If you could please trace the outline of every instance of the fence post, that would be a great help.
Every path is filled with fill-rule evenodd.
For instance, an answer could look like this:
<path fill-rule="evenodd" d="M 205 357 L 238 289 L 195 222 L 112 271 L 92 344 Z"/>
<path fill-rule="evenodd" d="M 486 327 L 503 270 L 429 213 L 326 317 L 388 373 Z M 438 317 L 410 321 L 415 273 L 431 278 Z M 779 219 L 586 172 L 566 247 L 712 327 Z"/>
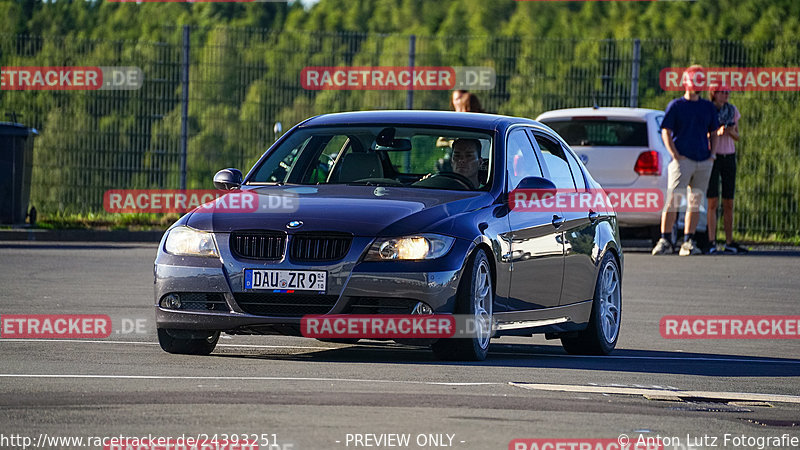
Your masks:
<path fill-rule="evenodd" d="M 412 34 L 409 41 L 409 66 L 413 73 L 413 69 L 415 66 L 415 58 L 416 36 Z M 407 92 L 407 96 L 406 109 L 410 110 L 413 109 L 414 86 L 413 85 L 413 76 L 412 78 L 412 82 Z"/>
<path fill-rule="evenodd" d="M 641 43 L 639 38 L 633 40 L 632 68 L 631 75 L 630 107 L 634 108 L 638 107 L 638 90 L 640 69 L 641 57 Z"/>
<path fill-rule="evenodd" d="M 187 158 L 188 136 L 188 115 L 189 93 L 189 76 L 190 54 L 190 29 L 188 25 L 184 25 L 183 30 L 182 74 L 181 76 L 182 94 L 181 103 L 181 139 L 180 144 L 181 148 L 180 169 L 180 189 L 186 190 L 186 172 Z"/>
<path fill-rule="evenodd" d="M 415 58 L 416 36 L 412 34 L 409 39 L 409 66 L 412 71 L 412 81 L 407 92 L 407 96 L 406 109 L 411 110 L 413 109 L 414 90 L 413 79 L 413 69 L 415 66 Z M 411 152 L 405 152 L 405 169 L 410 172 L 411 168 Z"/>

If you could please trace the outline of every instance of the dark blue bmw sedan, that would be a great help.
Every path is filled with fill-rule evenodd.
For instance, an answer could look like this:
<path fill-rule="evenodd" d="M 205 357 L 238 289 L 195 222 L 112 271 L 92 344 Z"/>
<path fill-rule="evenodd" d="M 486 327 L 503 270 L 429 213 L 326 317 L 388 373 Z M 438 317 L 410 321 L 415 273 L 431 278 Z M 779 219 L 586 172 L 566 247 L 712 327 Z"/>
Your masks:
<path fill-rule="evenodd" d="M 457 315 L 475 318 L 472 335 L 426 341 L 441 359 L 480 360 L 486 358 L 491 338 L 505 335 L 528 336 L 538 333 L 560 340 L 569 354 L 608 354 L 614 349 L 620 333 L 622 254 L 614 209 L 567 207 L 558 202 L 547 208 L 516 208 L 512 193 L 521 189 L 579 193 L 601 189 L 557 133 L 533 120 L 485 114 L 424 111 L 372 111 L 322 115 L 306 120 L 289 131 L 264 154 L 245 177 L 236 169 L 223 169 L 213 177 L 216 188 L 247 196 L 244 209 L 201 208 L 182 217 L 163 235 L 155 262 L 155 307 L 160 346 L 170 353 L 207 354 L 213 351 L 220 333 L 301 335 L 301 321 L 309 315 Z"/>

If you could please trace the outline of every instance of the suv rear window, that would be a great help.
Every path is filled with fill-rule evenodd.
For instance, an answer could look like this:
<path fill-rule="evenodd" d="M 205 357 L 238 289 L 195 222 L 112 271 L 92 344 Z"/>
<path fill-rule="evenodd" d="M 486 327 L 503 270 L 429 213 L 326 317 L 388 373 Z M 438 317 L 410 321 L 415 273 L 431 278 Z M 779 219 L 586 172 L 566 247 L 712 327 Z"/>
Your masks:
<path fill-rule="evenodd" d="M 571 146 L 619 146 L 644 147 L 648 146 L 647 126 L 646 122 L 641 122 L 610 120 L 544 120 L 543 122 L 555 131 Z"/>

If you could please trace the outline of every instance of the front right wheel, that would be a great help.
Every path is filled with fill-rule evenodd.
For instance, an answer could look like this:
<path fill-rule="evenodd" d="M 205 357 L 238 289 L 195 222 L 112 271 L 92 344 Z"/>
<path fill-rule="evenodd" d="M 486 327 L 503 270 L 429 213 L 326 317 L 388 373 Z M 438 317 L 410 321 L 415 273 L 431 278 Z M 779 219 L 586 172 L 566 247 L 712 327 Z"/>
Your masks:
<path fill-rule="evenodd" d="M 197 331 L 166 329 L 158 328 L 157 330 L 159 343 L 161 348 L 168 353 L 194 355 L 209 355 L 214 349 L 220 336 L 220 332 L 210 332 L 206 333 Z"/>
<path fill-rule="evenodd" d="M 475 336 L 468 338 L 451 338 L 441 339 L 432 345 L 432 349 L 436 357 L 443 360 L 458 360 L 481 361 L 486 358 L 493 331 L 492 322 L 493 302 L 494 294 L 491 270 L 486 252 L 482 249 L 478 249 L 469 260 L 460 282 L 458 291 L 455 313 L 467 315 L 472 319 Z"/>
<path fill-rule="evenodd" d="M 561 338 L 562 345 L 568 353 L 582 355 L 608 355 L 614 350 L 619 336 L 621 321 L 622 298 L 621 293 L 621 280 L 620 271 L 616 260 L 611 252 L 607 252 L 601 262 L 596 285 L 590 320 L 587 328 L 579 332 L 574 336 Z"/>

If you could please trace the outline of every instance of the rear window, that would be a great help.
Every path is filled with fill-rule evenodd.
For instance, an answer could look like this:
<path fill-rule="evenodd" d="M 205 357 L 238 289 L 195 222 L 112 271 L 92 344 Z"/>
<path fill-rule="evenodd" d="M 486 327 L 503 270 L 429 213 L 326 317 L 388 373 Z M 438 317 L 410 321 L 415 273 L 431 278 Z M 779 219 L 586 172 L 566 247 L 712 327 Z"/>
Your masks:
<path fill-rule="evenodd" d="M 644 147 L 648 146 L 647 126 L 645 122 L 622 121 L 612 120 L 574 120 L 548 121 L 543 122 L 555 131 L 571 146 L 619 146 Z"/>

